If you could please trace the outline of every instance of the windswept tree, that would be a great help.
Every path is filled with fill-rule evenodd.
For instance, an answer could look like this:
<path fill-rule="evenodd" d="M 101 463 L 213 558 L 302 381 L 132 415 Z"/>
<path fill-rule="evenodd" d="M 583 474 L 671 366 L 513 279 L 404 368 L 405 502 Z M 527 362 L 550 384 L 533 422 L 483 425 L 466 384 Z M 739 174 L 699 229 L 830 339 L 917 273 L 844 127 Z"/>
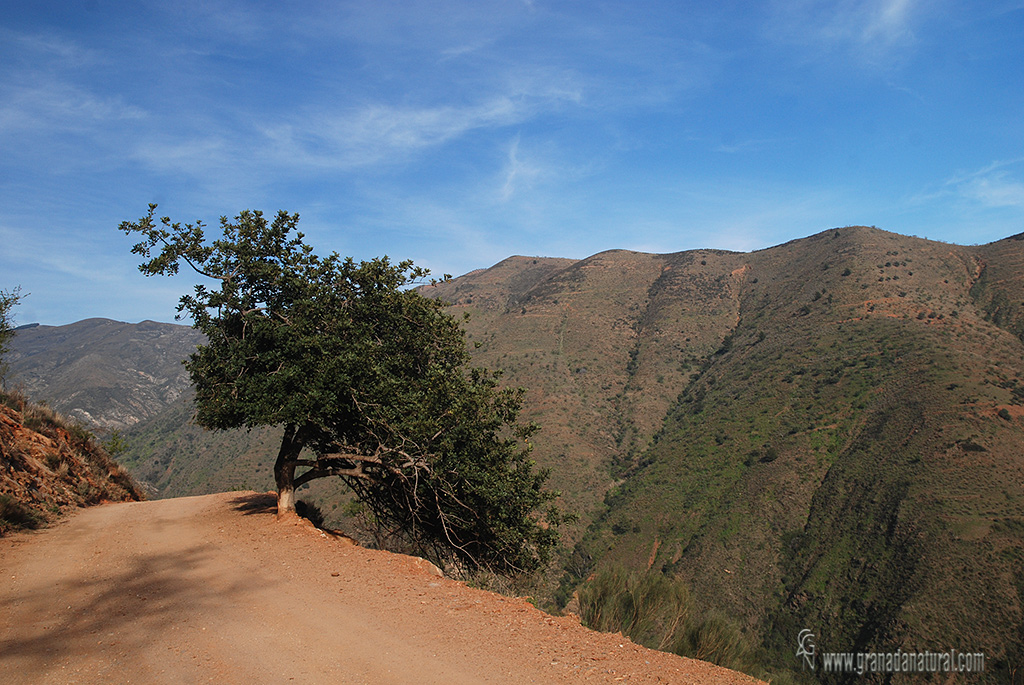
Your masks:
<path fill-rule="evenodd" d="M 180 299 L 177 316 L 187 315 L 208 340 L 185 363 L 195 387 L 196 423 L 211 430 L 279 426 L 283 434 L 275 466 L 279 516 L 295 511 L 295 489 L 316 478 L 334 476 L 342 478 L 380 523 L 435 558 L 506 573 L 531 571 L 546 563 L 558 536 L 555 529 L 563 517 L 552 503 L 556 494 L 542 488 L 548 474 L 536 471 L 529 457 L 531 427 L 517 422 L 523 391 L 499 387 L 496 373 L 470 367 L 464 332 L 440 301 L 422 296 L 410 286 L 428 277 L 428 272 L 406 261 L 394 265 L 386 257 L 360 262 L 334 254 L 318 257 L 296 229 L 299 215 L 280 212 L 271 223 L 259 211 L 244 211 L 233 220 L 221 217 L 219 238 L 208 242 L 202 222 L 184 225 L 155 217 L 156 205 L 150 205 L 148 214 L 136 223 L 123 222 L 119 229 L 143 239 L 131 249 L 144 260 L 139 269 L 147 275 L 174 275 L 183 263 L 208 280 Z"/>

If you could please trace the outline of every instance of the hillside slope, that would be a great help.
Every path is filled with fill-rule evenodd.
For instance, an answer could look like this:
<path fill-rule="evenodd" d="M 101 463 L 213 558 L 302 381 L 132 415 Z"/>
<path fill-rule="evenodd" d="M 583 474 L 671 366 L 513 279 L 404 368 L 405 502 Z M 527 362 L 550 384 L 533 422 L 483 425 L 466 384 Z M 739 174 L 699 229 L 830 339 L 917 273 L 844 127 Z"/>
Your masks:
<path fill-rule="evenodd" d="M 608 497 L 608 506 L 583 547 L 604 563 L 654 569 L 688 579 L 703 607 L 736 618 L 755 644 L 763 644 L 780 664 L 791 662 L 794 641 L 801 628 L 813 629 L 820 650 L 869 651 L 977 649 L 989 656 L 990 676 L 998 680 L 1021 666 L 1024 613 L 1024 459 L 1019 451 L 1024 437 L 1024 346 L 1021 339 L 1022 243 L 1015 239 L 977 248 L 951 246 L 861 228 L 845 228 L 746 256 L 735 327 L 673 405 L 653 445 L 624 485 Z"/>
<path fill-rule="evenodd" d="M 659 429 L 667 411 L 706 357 L 715 351 L 736 324 L 738 287 L 743 271 L 743 255 L 715 251 L 700 251 L 663 255 L 611 250 L 580 261 L 514 257 L 486 270 L 422 291 L 452 303 L 452 312 L 470 314 L 466 326 L 477 364 L 504 370 L 508 384 L 528 389 L 523 415 L 543 427 L 535 442 L 537 462 L 552 469 L 552 484 L 564 492 L 568 503 L 588 521 L 599 508 L 605 492 L 628 470 Z"/>
<path fill-rule="evenodd" d="M 23 397 L 13 393 L 0 393 L 0 534 L 22 528 L 35 528 L 74 508 L 96 504 L 105 501 L 126 501 L 143 499 L 142 492 L 120 465 L 115 462 L 87 431 L 48 408 L 26 402 Z"/>

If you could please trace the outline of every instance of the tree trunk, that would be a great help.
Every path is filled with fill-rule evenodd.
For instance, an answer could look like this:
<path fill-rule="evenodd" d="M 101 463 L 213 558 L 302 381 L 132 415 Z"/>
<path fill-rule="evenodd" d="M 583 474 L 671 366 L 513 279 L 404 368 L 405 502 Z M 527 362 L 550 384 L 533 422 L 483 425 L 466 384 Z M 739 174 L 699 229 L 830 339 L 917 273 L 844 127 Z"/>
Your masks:
<path fill-rule="evenodd" d="M 296 429 L 295 425 L 289 424 L 285 428 L 279 453 L 274 468 L 275 479 L 278 492 L 278 518 L 284 517 L 295 514 L 295 490 L 294 479 L 297 459 L 303 447 L 304 439 L 300 436 L 301 430 Z"/>

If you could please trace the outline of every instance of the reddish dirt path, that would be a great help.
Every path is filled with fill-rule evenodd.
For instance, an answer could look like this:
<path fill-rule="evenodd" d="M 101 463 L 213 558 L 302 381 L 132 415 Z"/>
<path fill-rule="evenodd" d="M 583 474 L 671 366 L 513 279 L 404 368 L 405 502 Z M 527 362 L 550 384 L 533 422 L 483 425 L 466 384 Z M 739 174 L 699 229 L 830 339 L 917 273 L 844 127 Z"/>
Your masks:
<path fill-rule="evenodd" d="M 431 574 L 429 567 L 413 558 L 349 546 L 300 522 L 276 522 L 270 498 L 253 493 L 228 493 L 210 496 L 109 505 L 83 510 L 50 529 L 0 539 L 0 682 L 9 683 L 446 683 L 628 682 L 633 683 L 753 683 L 749 677 L 700 662 L 644 649 L 619 636 L 591 632 L 568 618 L 552 618 L 522 600 L 500 597 Z"/>

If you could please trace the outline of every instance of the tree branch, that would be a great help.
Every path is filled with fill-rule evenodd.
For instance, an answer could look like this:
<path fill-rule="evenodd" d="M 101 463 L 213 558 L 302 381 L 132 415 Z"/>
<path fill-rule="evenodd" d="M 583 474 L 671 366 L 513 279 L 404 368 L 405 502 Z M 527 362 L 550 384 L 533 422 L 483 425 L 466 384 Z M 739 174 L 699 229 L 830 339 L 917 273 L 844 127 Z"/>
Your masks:
<path fill-rule="evenodd" d="M 353 477 L 368 480 L 373 480 L 373 476 L 365 472 L 362 463 L 356 466 L 349 468 L 333 467 L 324 469 L 316 468 L 311 469 L 294 479 L 294 487 L 297 488 L 312 480 L 324 477 L 333 476 Z"/>

